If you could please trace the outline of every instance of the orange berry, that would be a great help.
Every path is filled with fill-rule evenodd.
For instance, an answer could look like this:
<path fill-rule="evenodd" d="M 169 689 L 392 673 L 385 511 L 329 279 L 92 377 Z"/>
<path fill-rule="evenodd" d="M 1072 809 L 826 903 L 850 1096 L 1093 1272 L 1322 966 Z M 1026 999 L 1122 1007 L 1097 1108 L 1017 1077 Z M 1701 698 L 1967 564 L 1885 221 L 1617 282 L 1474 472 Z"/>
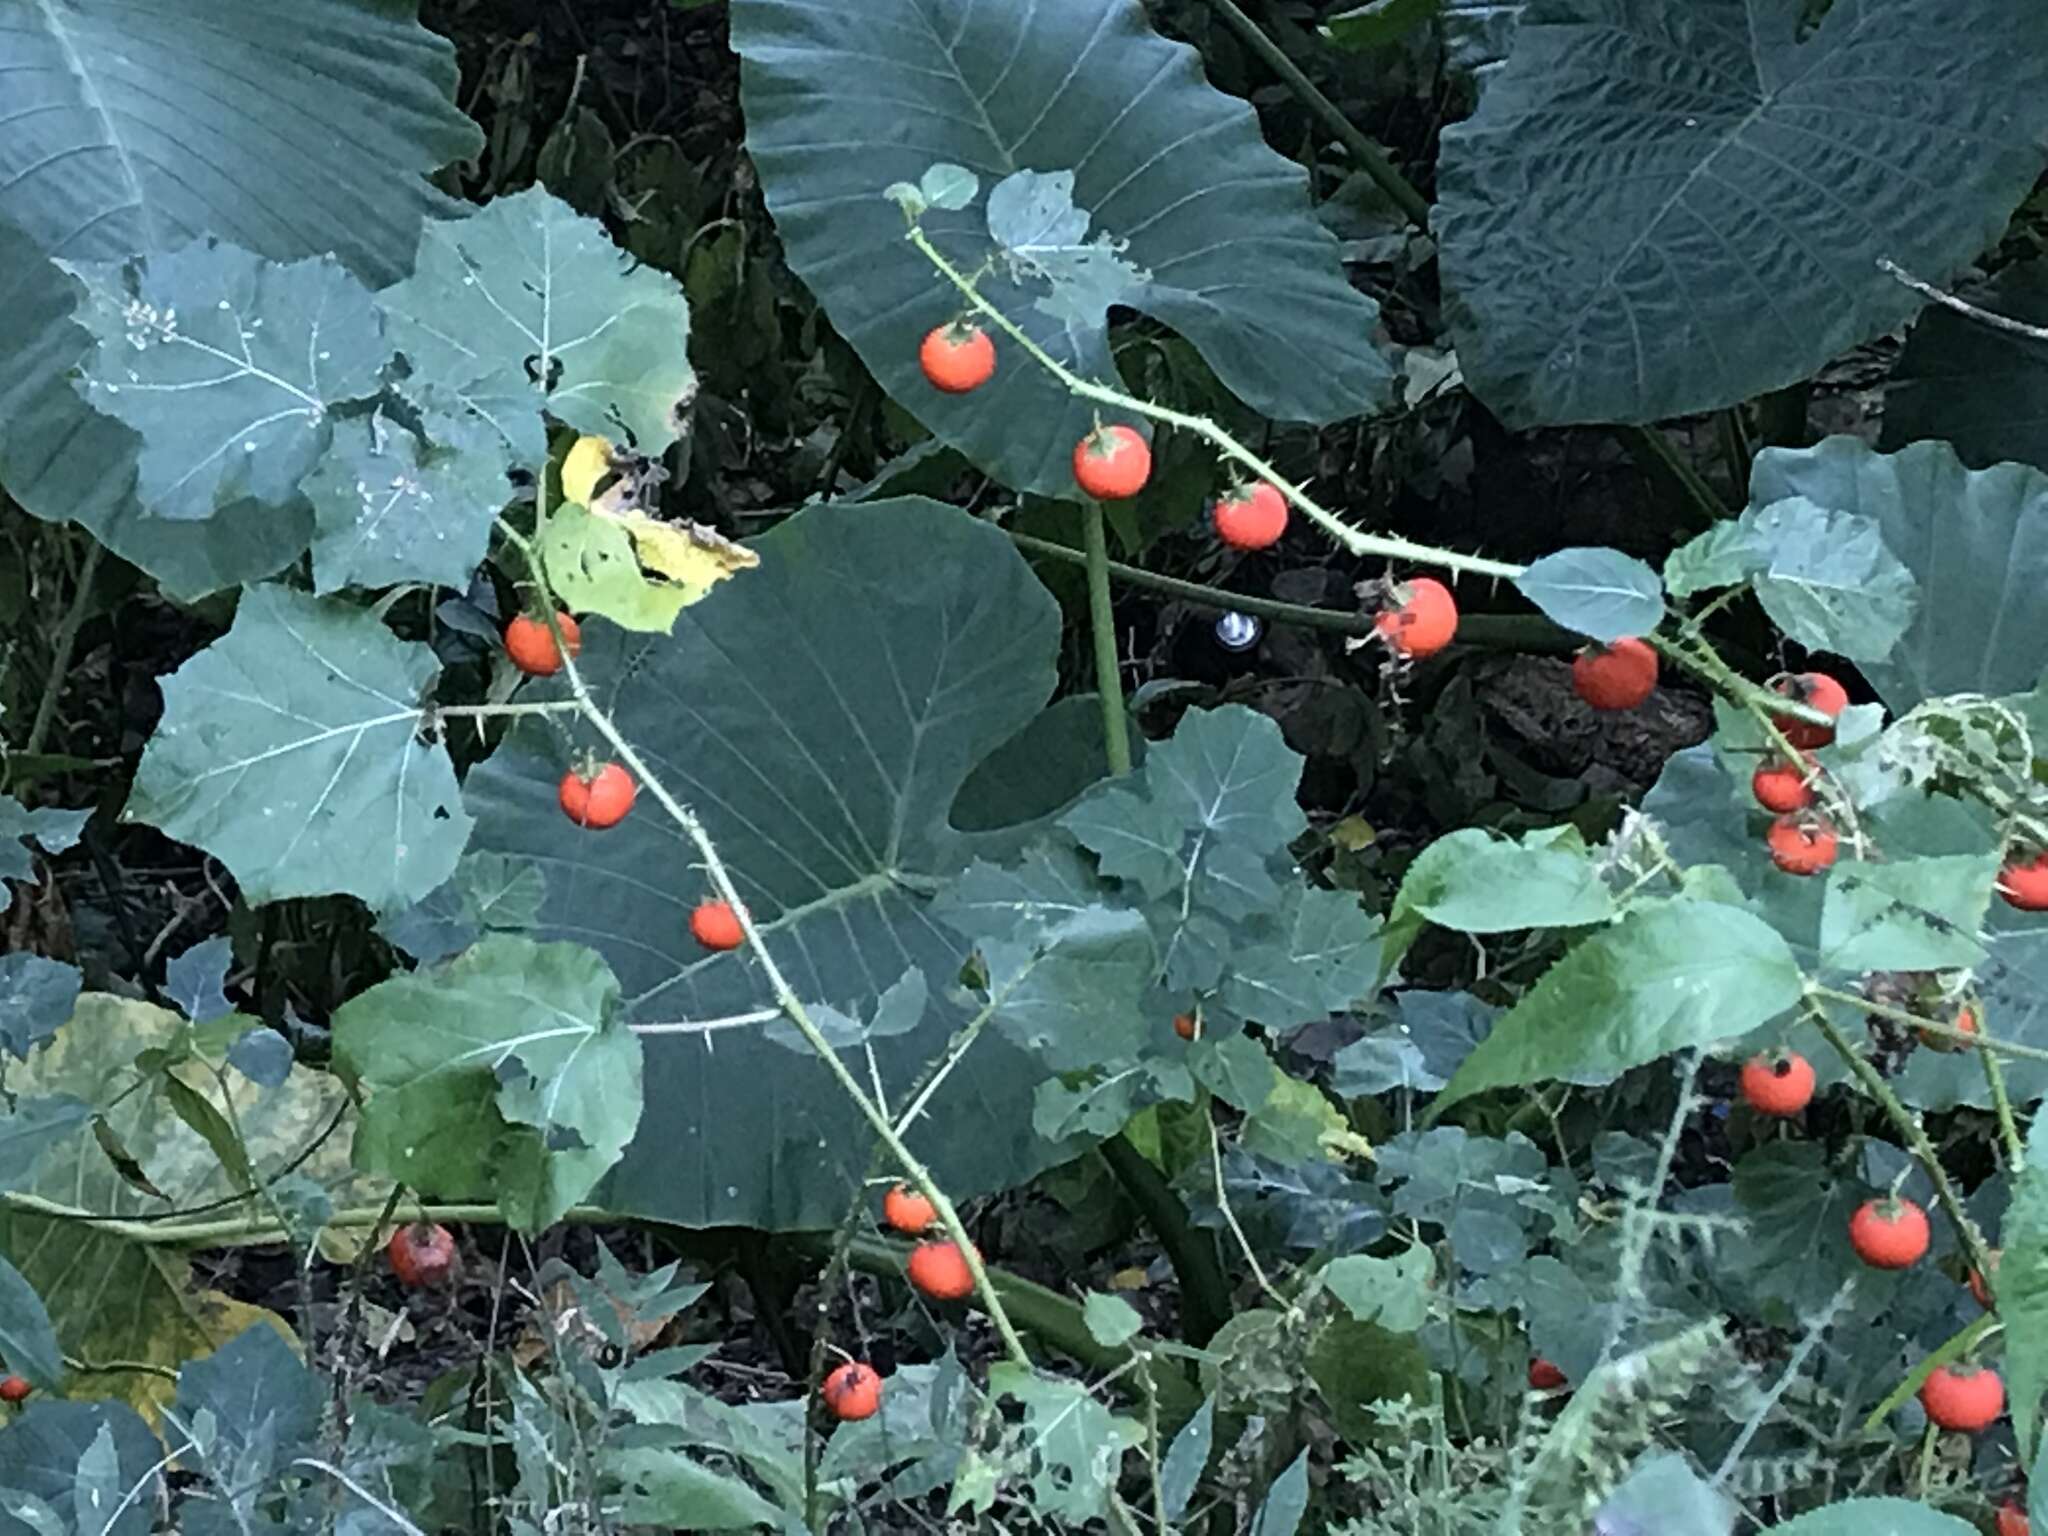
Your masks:
<path fill-rule="evenodd" d="M 1932 1237 L 1927 1215 L 1914 1201 L 1902 1198 L 1884 1198 L 1866 1202 L 1853 1213 L 1849 1226 L 1850 1243 L 1860 1260 L 1877 1269 L 1902 1269 L 1910 1267 L 1926 1254 Z"/>
<path fill-rule="evenodd" d="M 504 643 L 508 656 L 520 671 L 531 676 L 550 676 L 562 670 L 563 658 L 546 623 L 525 615 L 514 617 L 505 630 Z M 555 618 L 571 658 L 580 654 L 580 629 L 574 618 L 565 612 L 558 612 Z"/>
<path fill-rule="evenodd" d="M 1788 814 L 1776 818 L 1767 832 L 1767 844 L 1773 861 L 1780 870 L 1792 875 L 1804 877 L 1823 871 L 1835 862 L 1838 850 L 1838 836 L 1825 819 L 1805 814 Z"/>
<path fill-rule="evenodd" d="M 907 1184 L 898 1184 L 888 1191 L 883 1201 L 883 1216 L 887 1225 L 899 1232 L 913 1235 L 923 1233 L 937 1220 L 936 1208 L 930 1199 Z"/>
<path fill-rule="evenodd" d="M 717 951 L 728 951 L 740 947 L 745 938 L 744 930 L 736 913 L 728 903 L 715 899 L 706 899 L 693 910 L 690 920 L 691 935 L 705 948 Z"/>
<path fill-rule="evenodd" d="M 821 1395 L 828 1409 L 841 1421 L 861 1420 L 873 1416 L 879 1408 L 883 1389 L 882 1378 L 864 1362 L 848 1361 L 829 1373 L 821 1386 Z"/>
<path fill-rule="evenodd" d="M 1398 606 L 1381 611 L 1375 619 L 1375 630 L 1397 652 L 1413 659 L 1436 654 L 1450 643 L 1456 631 L 1458 615 L 1454 597 L 1442 583 L 1430 577 L 1416 577 L 1394 590 Z"/>
<path fill-rule="evenodd" d="M 1970 1433 L 1978 1432 L 1996 1421 L 2004 1411 L 2006 1396 L 2001 1378 L 1993 1370 L 1966 1365 L 1937 1367 L 1925 1381 L 1918 1395 L 1929 1419 L 1942 1429 Z"/>
<path fill-rule="evenodd" d="M 1221 541 L 1232 548 L 1247 550 L 1264 549 L 1277 542 L 1285 531 L 1288 519 L 1288 505 L 1281 493 L 1269 483 L 1261 482 L 1252 487 L 1236 489 L 1217 500 L 1212 511 L 1213 524 Z"/>
<path fill-rule="evenodd" d="M 1758 1113 L 1785 1118 L 1798 1114 L 1811 1102 L 1815 1088 L 1815 1071 L 1806 1058 L 1795 1052 L 1781 1050 L 1758 1055 L 1745 1064 L 1740 1074 L 1740 1088 L 1745 1101 Z"/>
<path fill-rule="evenodd" d="M 928 1296 L 942 1300 L 957 1300 L 970 1294 L 976 1289 L 972 1273 L 965 1257 L 957 1245 L 949 1241 L 920 1243 L 909 1255 L 906 1267 L 909 1279 L 916 1288 Z"/>
<path fill-rule="evenodd" d="M 1623 638 L 1608 645 L 1585 648 L 1575 657 L 1572 668 L 1574 690 L 1583 701 L 1598 711 L 1622 711 L 1633 709 L 1646 701 L 1655 690 L 1659 669 L 1657 652 L 1639 638 Z"/>
<path fill-rule="evenodd" d="M 1920 1042 L 1932 1049 L 1945 1052 L 1953 1052 L 1969 1048 L 1969 1042 L 1923 1028 L 1918 1031 Z M 1961 1006 L 1952 1026 L 1961 1035 L 1974 1037 L 1980 1033 L 1981 1025 L 1977 1008 L 1966 1002 Z"/>
<path fill-rule="evenodd" d="M 1140 433 L 1126 425 L 1099 427 L 1078 443 L 1072 459 L 1076 481 L 1086 494 L 1098 500 L 1119 500 L 1135 496 L 1148 482 L 1151 466 L 1151 448 Z"/>
<path fill-rule="evenodd" d="M 589 775 L 573 769 L 562 777 L 558 790 L 558 799 L 564 813 L 579 826 L 595 829 L 609 828 L 621 822 L 631 809 L 637 795 L 637 785 L 628 772 L 617 763 L 606 763 Z"/>
<path fill-rule="evenodd" d="M 936 388 L 946 393 L 963 394 L 979 388 L 993 376 L 996 368 L 996 353 L 992 338 L 975 324 L 958 322 L 934 328 L 923 340 L 919 353 L 920 366 L 927 380 Z"/>

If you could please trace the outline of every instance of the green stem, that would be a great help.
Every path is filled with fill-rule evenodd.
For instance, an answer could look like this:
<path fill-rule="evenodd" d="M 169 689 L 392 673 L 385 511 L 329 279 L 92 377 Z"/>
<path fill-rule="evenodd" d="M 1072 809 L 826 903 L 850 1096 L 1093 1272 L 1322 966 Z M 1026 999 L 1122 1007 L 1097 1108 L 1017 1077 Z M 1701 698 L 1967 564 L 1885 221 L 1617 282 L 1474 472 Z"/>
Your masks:
<path fill-rule="evenodd" d="M 2007 1152 L 2010 1172 L 2017 1172 L 2025 1163 L 2024 1145 L 2016 1124 L 2001 1065 L 1994 1050 L 1980 1043 L 1978 1054 L 1984 1070 L 2001 1136 Z"/>
<path fill-rule="evenodd" d="M 191 1223 L 152 1222 L 139 1219 L 112 1219 L 20 1191 L 0 1192 L 0 1204 L 27 1215 L 85 1223 L 97 1230 L 138 1244 L 160 1247 L 250 1246 L 285 1242 L 288 1236 L 271 1215 L 246 1216 Z M 496 1204 L 446 1204 L 421 1207 L 417 1220 L 479 1225 L 504 1223 L 504 1214 Z M 386 1220 L 386 1205 L 346 1208 L 332 1213 L 323 1226 L 336 1230 L 376 1229 Z M 575 1207 L 565 1214 L 564 1221 L 591 1222 L 618 1219 L 600 1207 Z"/>
<path fill-rule="evenodd" d="M 1952 1022 L 1925 1017 L 1854 993 L 1809 982 L 1805 989 L 1808 997 L 1839 1002 L 1863 1012 L 1956 1044 L 1979 1048 L 2021 1060 L 2048 1061 L 2048 1049 L 2023 1045 L 1991 1036 L 1982 1031 L 1972 1033 L 1958 1030 Z"/>
<path fill-rule="evenodd" d="M 1661 482 L 1691 508 L 1701 523 L 1711 525 L 1730 517 L 1730 512 L 1710 486 L 1673 446 L 1663 432 L 1655 426 L 1626 425 L 1615 428 L 1624 445 L 1651 478 Z"/>
<path fill-rule="evenodd" d="M 1112 778 L 1130 773 L 1132 760 L 1109 581 L 1108 560 L 1103 511 L 1099 502 L 1091 498 L 1082 505 L 1088 595 L 1097 690 L 1102 716 L 1108 767 Z"/>
<path fill-rule="evenodd" d="M 1936 1368 L 1968 1356 L 1988 1332 L 1999 1326 L 1998 1318 L 1988 1314 L 1978 1318 L 1929 1354 L 1875 1407 L 1863 1423 L 1862 1430 L 1865 1435 L 1878 1433 L 1886 1419 L 1916 1393 Z"/>
<path fill-rule="evenodd" d="M 1028 356 L 1060 381 L 1075 397 L 1155 420 L 1206 440 L 1227 457 L 1267 483 L 1344 548 L 1355 555 L 1407 561 L 1462 573 L 1513 580 L 1524 572 L 1524 566 L 1467 555 L 1390 536 L 1365 534 L 1351 527 L 1280 476 L 1279 472 L 1206 418 L 1160 406 L 1081 378 L 1055 359 L 979 292 L 972 281 L 939 252 L 922 230 L 914 225 L 905 237 L 959 290 L 969 307 L 1003 332 Z"/>
<path fill-rule="evenodd" d="M 1159 1170 L 1121 1133 L 1101 1143 L 1099 1150 L 1114 1177 L 1158 1238 L 1174 1269 L 1182 1292 L 1182 1333 L 1187 1342 L 1198 1346 L 1205 1344 L 1231 1318 L 1230 1289 L 1210 1233 L 1194 1227 L 1185 1208 Z"/>
<path fill-rule="evenodd" d="M 1431 210 L 1427 200 L 1394 166 L 1384 150 L 1354 125 L 1233 0 L 1208 0 L 1212 8 L 1315 115 L 1372 181 L 1379 186 L 1417 228 L 1428 230 Z"/>
<path fill-rule="evenodd" d="M 1993 1272 L 1984 1240 L 1965 1210 L 1960 1199 L 1924 1129 L 1897 1096 L 1883 1076 L 1846 1039 L 1817 1000 L 1808 995 L 1807 1008 L 1810 1019 L 1870 1096 L 1876 1100 L 1929 1178 L 1939 1201 L 1957 1233 L 1971 1267 L 1988 1278 Z"/>
<path fill-rule="evenodd" d="M 24 749 L 30 755 L 40 753 L 54 722 L 56 710 L 91 593 L 93 580 L 103 552 L 98 541 L 90 541 L 79 572 L 76 591 L 55 638 L 50 669 Z"/>

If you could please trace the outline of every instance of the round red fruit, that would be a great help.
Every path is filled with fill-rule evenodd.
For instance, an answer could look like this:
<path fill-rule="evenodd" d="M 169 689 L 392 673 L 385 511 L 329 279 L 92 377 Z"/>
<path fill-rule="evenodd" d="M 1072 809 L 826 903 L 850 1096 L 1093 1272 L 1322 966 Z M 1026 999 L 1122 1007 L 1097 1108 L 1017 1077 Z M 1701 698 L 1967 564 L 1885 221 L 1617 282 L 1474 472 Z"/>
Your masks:
<path fill-rule="evenodd" d="M 2027 860 L 2014 859 L 2006 864 L 1998 882 L 1998 890 L 2008 904 L 2022 911 L 2048 911 L 2048 851 L 2044 851 Z"/>
<path fill-rule="evenodd" d="M 0 1380 L 0 1402 L 18 1404 L 27 1398 L 33 1390 L 31 1383 L 24 1377 L 12 1373 Z"/>
<path fill-rule="evenodd" d="M 693 910 L 690 920 L 692 936 L 705 948 L 718 951 L 728 951 L 740 947 L 745 937 L 739 918 L 731 906 L 722 900 L 706 899 Z"/>
<path fill-rule="evenodd" d="M 1426 577 L 1413 578 L 1395 590 L 1395 606 L 1383 609 L 1375 619 L 1375 630 L 1397 652 L 1412 659 L 1433 655 L 1447 647 L 1456 633 L 1458 614 L 1451 592 L 1439 581 Z"/>
<path fill-rule="evenodd" d="M 1995 1299 L 1986 1283 L 1985 1277 L 1973 1267 L 1967 1276 L 1967 1284 L 1972 1296 L 1983 1309 L 1992 1311 Z M 1989 1268 L 1994 1280 L 2000 1268 L 2003 1250 L 1994 1248 L 1987 1251 Z"/>
<path fill-rule="evenodd" d="M 1086 494 L 1098 500 L 1120 500 L 1134 496 L 1146 485 L 1151 469 L 1151 449 L 1143 436 L 1130 426 L 1118 425 L 1098 428 L 1078 443 L 1072 459 L 1076 481 Z"/>
<path fill-rule="evenodd" d="M 1954 1052 L 1969 1048 L 1969 1040 L 1923 1028 L 1918 1032 L 1921 1042 L 1932 1049 L 1945 1052 Z M 1966 1003 L 1959 1010 L 1952 1024 L 1957 1036 L 1976 1037 L 1981 1029 L 1979 1012 L 1974 1005 Z"/>
<path fill-rule="evenodd" d="M 1532 1389 L 1548 1391 L 1563 1387 L 1567 1384 L 1567 1376 L 1557 1365 L 1541 1357 L 1533 1357 L 1529 1364 L 1527 1374 L 1528 1384 Z"/>
<path fill-rule="evenodd" d="M 1852 1216 L 1849 1226 L 1850 1244 L 1859 1258 L 1872 1267 L 1882 1269 L 1905 1269 L 1917 1262 L 1928 1251 L 1931 1235 L 1928 1219 L 1923 1209 L 1909 1199 L 1891 1197 L 1864 1202 Z"/>
<path fill-rule="evenodd" d="M 1182 1040 L 1193 1041 L 1198 1035 L 1198 1024 L 1195 1015 L 1191 1013 L 1182 1013 L 1175 1016 L 1174 1027 L 1176 1033 Z"/>
<path fill-rule="evenodd" d="M 899 1184 L 888 1190 L 883 1203 L 884 1220 L 893 1230 L 912 1235 L 921 1234 L 930 1228 L 937 1219 L 936 1207 L 928 1197 L 906 1184 Z"/>
<path fill-rule="evenodd" d="M 1998 1508 L 1995 1525 L 1996 1536 L 2030 1536 L 2030 1522 L 2027 1513 L 2019 1503 L 2008 1498 Z"/>
<path fill-rule="evenodd" d="M 1967 1433 L 1978 1432 L 1995 1422 L 2004 1411 L 2006 1396 L 2001 1378 L 1991 1369 L 1963 1365 L 1937 1367 L 1926 1379 L 1918 1395 L 1929 1419 L 1942 1429 Z"/>
<path fill-rule="evenodd" d="M 1815 796 L 1810 779 L 1816 766 L 1809 756 L 1799 765 L 1778 761 L 1764 763 L 1752 776 L 1752 792 L 1759 805 L 1769 812 L 1784 814 L 1802 810 L 1813 804 Z"/>
<path fill-rule="evenodd" d="M 1212 515 L 1216 531 L 1223 544 L 1242 550 L 1260 550 L 1271 546 L 1281 538 L 1288 522 L 1288 506 L 1282 494 L 1269 483 L 1261 482 L 1247 488 L 1237 488 L 1216 501 Z"/>
<path fill-rule="evenodd" d="M 862 1420 L 873 1416 L 879 1408 L 883 1389 L 882 1378 L 864 1362 L 848 1361 L 835 1369 L 823 1381 L 821 1392 L 824 1402 L 835 1417 L 843 1421 Z"/>
<path fill-rule="evenodd" d="M 1637 707 L 1650 697 L 1657 683 L 1659 667 L 1657 653 L 1645 641 L 1635 638 L 1623 638 L 1608 645 L 1590 647 L 1581 651 L 1573 661 L 1572 672 L 1574 690 L 1583 701 L 1598 711 L 1624 711 Z"/>
<path fill-rule="evenodd" d="M 1831 717 L 1838 717 L 1849 701 L 1841 682 L 1826 673 L 1808 672 L 1781 678 L 1773 684 L 1775 691 L 1796 702 Z M 1783 735 L 1795 747 L 1809 749 L 1827 746 L 1834 740 L 1835 728 L 1791 717 L 1780 717 L 1777 723 Z"/>
<path fill-rule="evenodd" d="M 550 676 L 562 670 L 563 657 L 546 622 L 520 614 L 506 628 L 504 639 L 507 654 L 520 671 L 531 676 Z M 580 629 L 574 618 L 566 613 L 557 613 L 556 618 L 568 655 L 572 658 L 580 654 Z"/>
<path fill-rule="evenodd" d="M 396 1278 L 407 1288 L 420 1288 L 442 1285 L 451 1277 L 456 1262 L 456 1246 L 452 1233 L 445 1226 L 421 1222 L 403 1225 L 394 1232 L 387 1246 L 387 1254 Z"/>
<path fill-rule="evenodd" d="M 1803 814 L 1786 814 L 1774 820 L 1767 834 L 1767 843 L 1772 860 L 1780 870 L 1795 876 L 1810 876 L 1826 869 L 1836 861 L 1839 837 L 1825 820 Z"/>
<path fill-rule="evenodd" d="M 960 1247 L 949 1241 L 921 1243 L 910 1253 L 906 1266 L 909 1279 L 916 1288 L 927 1296 L 942 1300 L 956 1300 L 971 1294 L 975 1288 L 972 1272 Z"/>
<path fill-rule="evenodd" d="M 1745 1064 L 1740 1074 L 1740 1088 L 1745 1101 L 1758 1113 L 1778 1117 L 1788 1117 L 1801 1113 L 1812 1100 L 1815 1089 L 1815 1072 L 1809 1061 L 1797 1052 L 1781 1050 L 1758 1055 Z"/>
<path fill-rule="evenodd" d="M 629 773 L 617 763 L 607 763 L 589 775 L 573 769 L 561 779 L 558 795 L 563 812 L 579 826 L 598 829 L 608 828 L 620 823 L 631 809 L 637 794 L 637 785 Z"/>
<path fill-rule="evenodd" d="M 992 339 L 978 326 L 958 322 L 939 326 L 927 334 L 920 347 L 919 362 L 925 377 L 936 388 L 946 393 L 963 394 L 979 388 L 993 376 L 996 368 L 996 352 Z"/>

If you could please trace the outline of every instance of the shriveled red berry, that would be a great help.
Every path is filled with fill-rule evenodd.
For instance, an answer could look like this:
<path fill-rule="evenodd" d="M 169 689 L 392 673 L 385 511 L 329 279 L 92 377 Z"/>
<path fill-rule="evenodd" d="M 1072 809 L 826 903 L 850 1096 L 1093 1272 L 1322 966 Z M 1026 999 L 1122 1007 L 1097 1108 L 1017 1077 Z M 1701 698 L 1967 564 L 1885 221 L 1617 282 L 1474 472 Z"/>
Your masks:
<path fill-rule="evenodd" d="M 883 1388 L 882 1378 L 864 1362 L 850 1361 L 839 1366 L 826 1377 L 821 1388 L 821 1395 L 829 1411 L 843 1422 L 870 1418 L 879 1409 Z"/>
<path fill-rule="evenodd" d="M 740 947 L 745 937 L 741 922 L 731 906 L 722 900 L 706 899 L 693 910 L 690 921 L 691 934 L 705 948 L 720 951 L 728 951 Z"/>
<path fill-rule="evenodd" d="M 1781 871 L 1798 876 L 1809 876 L 1827 869 L 1835 862 L 1838 850 L 1838 837 L 1831 825 L 1824 819 L 1804 812 L 1779 816 L 1768 829 L 1766 841 L 1772 860 Z"/>
<path fill-rule="evenodd" d="M 1807 672 L 1778 679 L 1772 686 L 1781 695 L 1831 717 L 1839 716 L 1848 703 L 1848 696 L 1841 683 L 1827 673 Z M 1834 740 L 1835 728 L 1785 716 L 1778 719 L 1778 726 L 1788 742 L 1796 748 L 1809 749 L 1827 746 Z"/>
<path fill-rule="evenodd" d="M 1235 549 L 1257 550 L 1269 547 L 1278 541 L 1284 533 L 1288 519 L 1288 504 L 1278 489 L 1265 481 L 1251 486 L 1237 489 L 1216 500 L 1212 515 L 1216 532 L 1223 543 Z"/>
<path fill-rule="evenodd" d="M 2002 1380 L 1996 1372 L 1988 1368 L 1961 1365 L 1937 1367 L 1924 1381 L 1918 1397 L 1930 1420 L 1942 1429 L 1967 1433 L 1976 1433 L 1994 1423 L 2004 1411 L 2006 1396 Z"/>
<path fill-rule="evenodd" d="M 1098 500 L 1119 500 L 1135 496 L 1146 484 L 1151 470 L 1151 450 L 1143 435 L 1127 425 L 1099 427 L 1076 445 L 1072 463 L 1077 483 L 1086 494 Z"/>
<path fill-rule="evenodd" d="M 431 1287 L 445 1283 L 452 1274 L 456 1259 L 456 1245 L 452 1234 L 446 1226 L 421 1222 L 402 1225 L 393 1234 L 387 1245 L 387 1254 L 396 1279 L 409 1288 Z"/>
<path fill-rule="evenodd" d="M 1983 1275 L 1973 1267 L 1967 1276 L 1967 1287 L 1979 1306 L 1987 1310 L 1993 1309 L 1994 1297 Z M 1988 1264 L 1994 1281 L 2001 1264 L 2003 1250 L 1994 1248 L 1987 1251 Z"/>
<path fill-rule="evenodd" d="M 1549 1391 L 1565 1386 L 1568 1379 L 1563 1371 L 1555 1364 L 1541 1357 L 1533 1357 L 1529 1364 L 1527 1374 L 1528 1384 L 1532 1389 Z"/>
<path fill-rule="evenodd" d="M 1447 647 L 1456 633 L 1458 615 L 1455 600 L 1445 584 L 1428 577 L 1414 577 L 1394 589 L 1394 606 L 1383 609 L 1375 619 L 1375 630 L 1398 654 L 1413 658 L 1429 657 Z"/>
<path fill-rule="evenodd" d="M 1740 1088 L 1745 1101 L 1758 1113 L 1778 1117 L 1798 1115 L 1811 1102 L 1815 1088 L 1815 1072 L 1810 1062 L 1796 1051 L 1780 1050 L 1757 1055 L 1745 1064 L 1740 1075 Z"/>
<path fill-rule="evenodd" d="M 1660 668 L 1656 651 L 1640 638 L 1624 638 L 1605 646 L 1595 646 L 1582 650 L 1573 661 L 1572 672 L 1574 690 L 1583 701 L 1596 710 L 1613 712 L 1633 709 L 1648 699 L 1655 690 Z"/>
<path fill-rule="evenodd" d="M 1913 1201 L 1903 1198 L 1884 1198 L 1865 1202 L 1853 1213 L 1849 1226 L 1850 1243 L 1859 1258 L 1876 1269 L 1907 1269 L 1925 1255 L 1931 1242 L 1931 1231 L 1925 1211 Z"/>
<path fill-rule="evenodd" d="M 937 1219 L 937 1211 L 932 1201 L 921 1192 L 906 1184 L 897 1184 L 884 1197 L 883 1214 L 885 1222 L 896 1231 L 911 1235 L 921 1234 L 930 1228 Z"/>
<path fill-rule="evenodd" d="M 2014 908 L 2025 911 L 2048 911 L 2048 851 L 2043 851 L 2026 860 L 2014 858 L 2004 866 L 1998 884 L 1999 894 Z"/>
<path fill-rule="evenodd" d="M 960 1299 L 972 1293 L 975 1288 L 972 1272 L 960 1247 L 949 1241 L 920 1243 L 910 1254 L 906 1264 L 907 1274 L 913 1285 L 925 1295 L 942 1300 Z"/>
<path fill-rule="evenodd" d="M 979 326 L 957 322 L 934 328 L 923 340 L 919 353 L 920 366 L 927 380 L 936 388 L 946 393 L 961 394 L 971 392 L 989 381 L 995 372 L 997 359 L 993 340 Z"/>

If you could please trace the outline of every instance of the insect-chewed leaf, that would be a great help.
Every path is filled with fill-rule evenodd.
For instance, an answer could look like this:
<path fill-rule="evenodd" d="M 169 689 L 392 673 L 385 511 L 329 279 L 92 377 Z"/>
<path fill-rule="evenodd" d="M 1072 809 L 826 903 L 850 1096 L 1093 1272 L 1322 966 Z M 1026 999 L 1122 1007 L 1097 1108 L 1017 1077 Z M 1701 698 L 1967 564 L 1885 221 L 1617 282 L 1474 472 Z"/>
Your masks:
<path fill-rule="evenodd" d="M 1115 1416 L 1081 1384 L 1007 1362 L 991 1367 L 988 1384 L 993 1397 L 1017 1401 L 1023 1413 L 1016 1453 L 1029 1477 L 1033 1507 L 1043 1515 L 1080 1524 L 1103 1517 L 1120 1473 L 1124 1453 L 1143 1439 L 1143 1429 L 1132 1419 Z"/>
<path fill-rule="evenodd" d="M 230 631 L 164 681 L 164 719 L 145 750 L 126 814 L 219 857 L 253 903 L 307 895 L 347 893 L 380 910 L 420 899 L 450 875 L 471 829 L 445 747 L 421 741 L 422 700 L 439 667 L 428 647 L 399 640 L 368 612 L 266 584 L 245 593 Z"/>
<path fill-rule="evenodd" d="M 494 934 L 439 968 L 392 978 L 349 1001 L 333 1020 L 335 1051 L 368 1093 L 355 1151 L 358 1163 L 432 1195 L 470 1199 L 493 1189 L 509 1220 L 526 1231 L 550 1225 L 589 1193 L 631 1140 L 642 1111 L 640 1042 L 617 1017 L 618 983 L 600 956 L 583 947 Z"/>
<path fill-rule="evenodd" d="M 679 435 L 679 413 L 695 395 L 695 376 L 688 359 L 689 308 L 676 281 L 652 267 L 638 267 L 599 224 L 537 187 L 498 199 L 467 219 L 427 221 L 414 274 L 381 294 L 392 340 L 436 396 L 444 390 L 495 425 L 523 463 L 536 468 L 547 458 L 542 409 L 589 435 L 629 434 L 640 453 L 657 454 Z"/>
<path fill-rule="evenodd" d="M 305 491 L 314 508 L 316 530 L 312 550 L 316 593 L 327 594 L 347 586 L 382 587 L 412 581 L 463 588 L 486 553 L 494 520 L 510 494 L 503 443 L 472 418 L 430 417 L 436 440 L 429 442 L 378 414 L 340 423 L 328 454 L 306 482 Z"/>
<path fill-rule="evenodd" d="M 78 317 L 98 342 L 76 384 L 89 405 L 129 425 L 142 438 L 137 493 L 151 517 L 197 521 L 244 500 L 276 508 L 290 501 L 329 443 L 333 406 L 373 395 L 390 354 L 370 292 L 329 256 L 280 265 L 235 247 L 204 240 L 170 253 L 115 263 L 60 263 L 86 286 Z"/>
<path fill-rule="evenodd" d="M 1803 497 L 1790 497 L 1744 513 L 1739 522 L 1748 534 L 1757 564 L 1751 578 L 1757 597 L 1767 613 L 1792 640 L 1813 650 L 1835 653 L 1857 661 L 1882 661 L 1911 624 L 1918 603 L 1913 575 L 1885 545 L 1881 529 L 1871 518 L 1820 507 Z"/>

